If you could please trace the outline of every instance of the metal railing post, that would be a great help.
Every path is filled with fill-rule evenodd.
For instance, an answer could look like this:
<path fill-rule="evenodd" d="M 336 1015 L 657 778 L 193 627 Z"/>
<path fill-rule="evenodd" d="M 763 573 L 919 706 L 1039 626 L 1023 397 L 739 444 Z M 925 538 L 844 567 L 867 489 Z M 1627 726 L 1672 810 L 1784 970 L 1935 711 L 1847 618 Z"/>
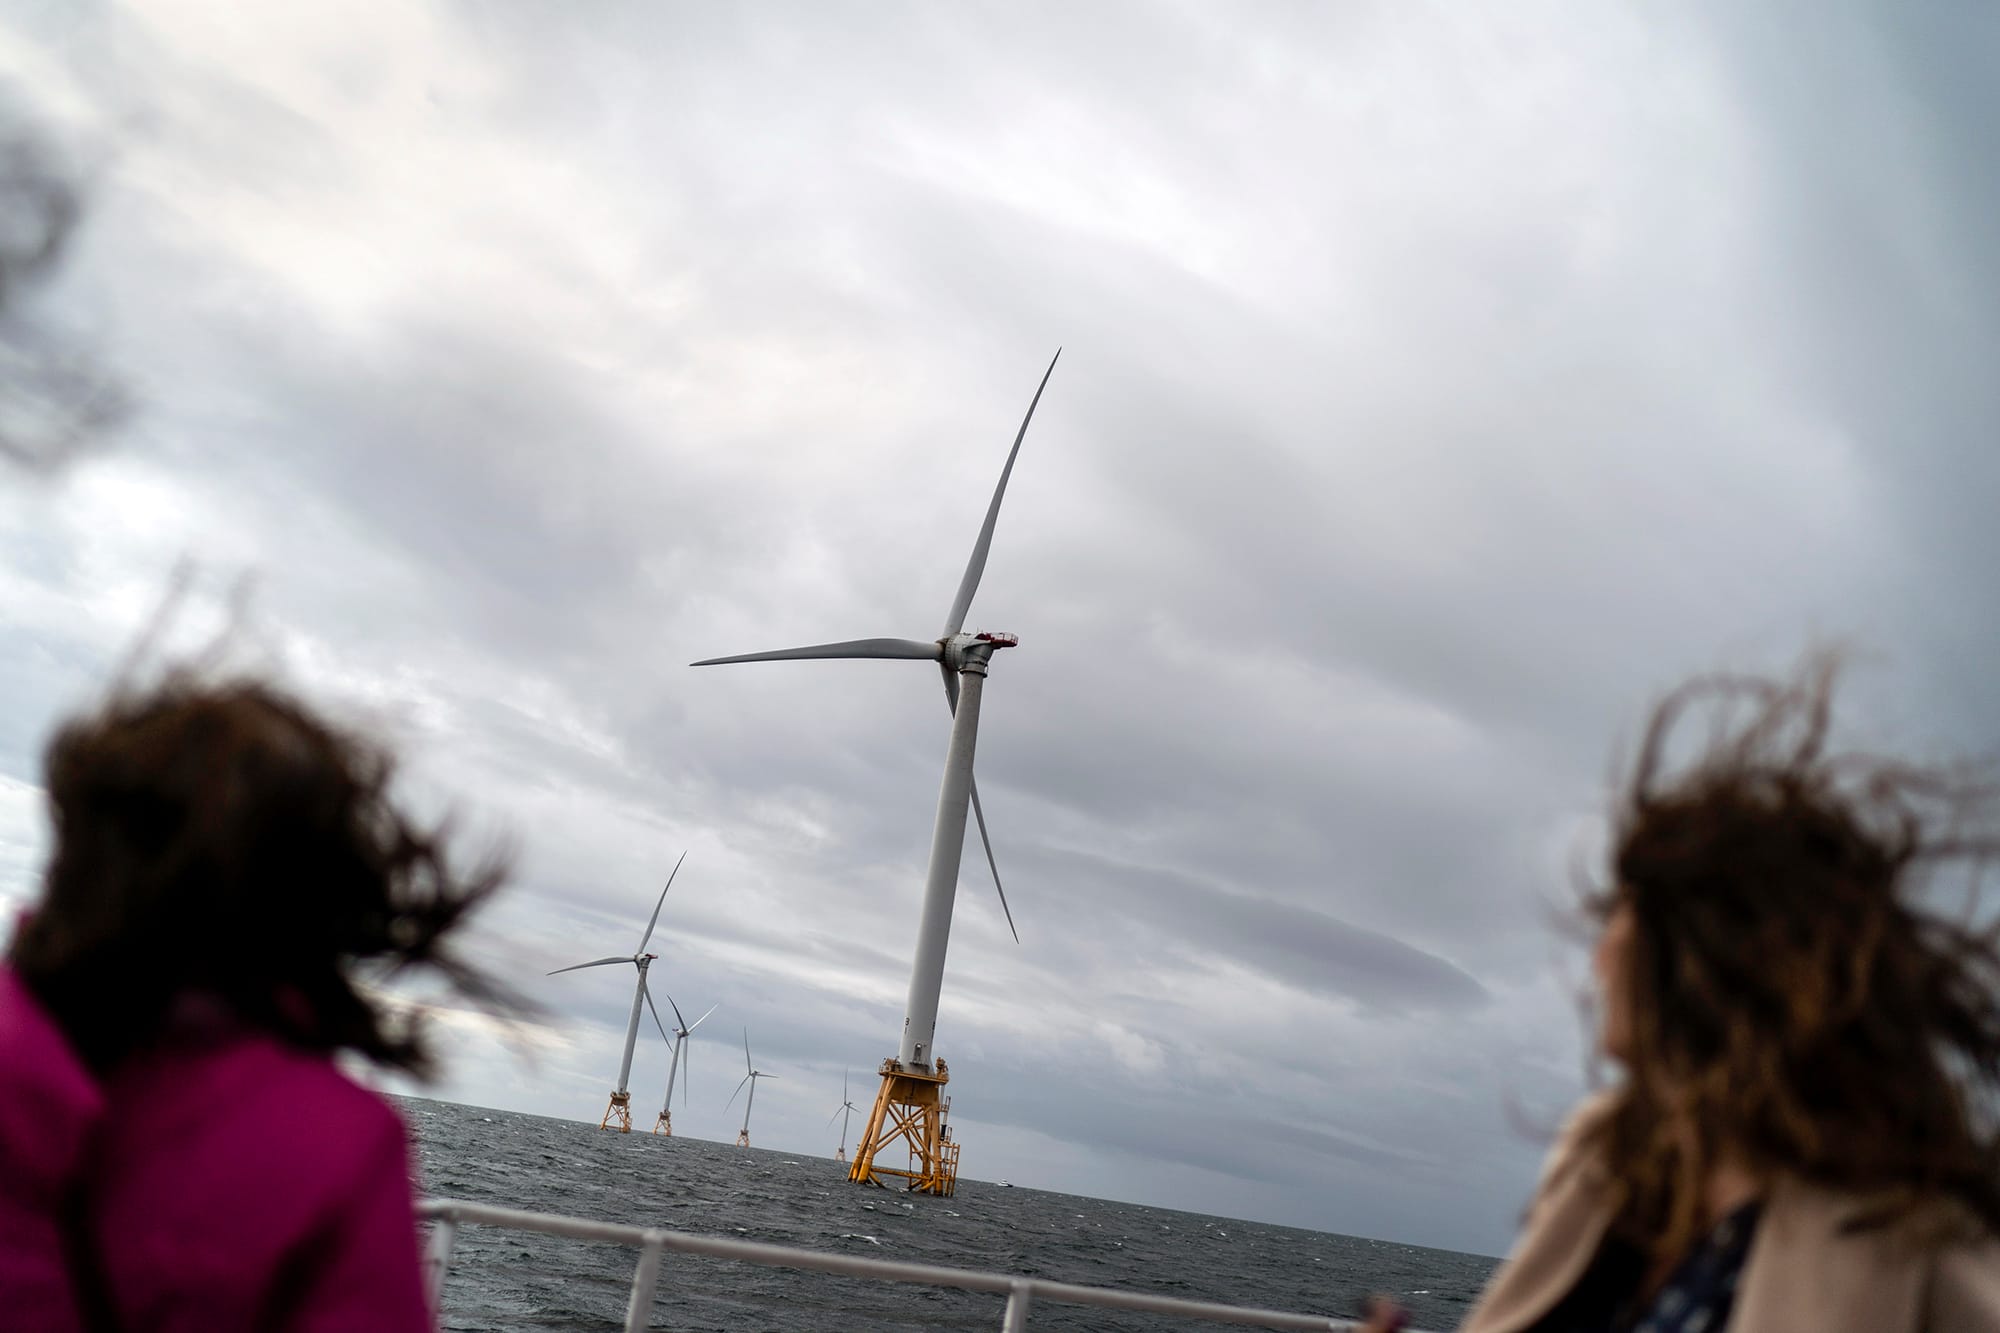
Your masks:
<path fill-rule="evenodd" d="M 425 1291 L 433 1328 L 441 1321 L 443 1291 L 446 1275 L 455 1246 L 459 1225 L 456 1215 L 442 1211 L 434 1220 L 424 1263 Z"/>
<path fill-rule="evenodd" d="M 633 1280 L 625 1325 L 625 1333 L 641 1333 L 649 1323 L 662 1255 L 662 1237 L 659 1232 L 648 1231 L 642 1243 L 640 1256 Z"/>
<path fill-rule="evenodd" d="M 1002 1333 L 1024 1333 L 1033 1296 L 1033 1282 L 1025 1278 L 1018 1278 L 1011 1284 L 1003 1318 Z"/>

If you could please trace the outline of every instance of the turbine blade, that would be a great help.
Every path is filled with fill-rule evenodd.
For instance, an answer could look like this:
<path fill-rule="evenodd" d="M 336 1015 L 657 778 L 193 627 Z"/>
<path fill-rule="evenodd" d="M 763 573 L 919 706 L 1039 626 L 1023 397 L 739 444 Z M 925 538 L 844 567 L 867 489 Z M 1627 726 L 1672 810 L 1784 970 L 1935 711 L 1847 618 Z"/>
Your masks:
<path fill-rule="evenodd" d="M 669 1000 L 670 1006 L 676 1014 L 677 1022 L 677 1031 L 683 1032 L 687 1031 L 687 1025 L 676 1004 L 673 1002 L 670 994 L 664 993 Z"/>
<path fill-rule="evenodd" d="M 957 675 L 941 661 L 939 664 L 950 713 L 955 716 L 959 690 Z"/>
<path fill-rule="evenodd" d="M 774 1078 L 779 1077 L 774 1074 L 766 1073 L 758 1071 L 755 1077 L 764 1078 Z"/>
<path fill-rule="evenodd" d="M 546 975 L 555 975 L 565 972 L 584 968 L 621 963 L 631 963 L 635 961 L 630 957 L 611 957 L 573 965 L 547 973 Z"/>
<path fill-rule="evenodd" d="M 750 1082 L 750 1077 L 747 1073 L 745 1077 L 739 1084 L 726 1105 L 725 1110 L 729 1109 L 733 1104 L 735 1097 L 740 1094 L 744 1085 Z"/>
<path fill-rule="evenodd" d="M 848 1079 L 849 1071 L 844 1068 L 843 1075 L 843 1106 L 850 1100 L 849 1094 Z"/>
<path fill-rule="evenodd" d="M 746 1061 L 746 1070 L 754 1073 L 747 1036 L 747 1027 L 743 1031 L 744 1043 L 744 1049 Z"/>
<path fill-rule="evenodd" d="M 1006 919 L 1016 943 L 1020 943 L 1017 929 L 1013 922 L 1001 882 L 986 826 L 975 780 L 968 780 L 971 802 L 981 840 Z"/>
<path fill-rule="evenodd" d="M 641 992 L 644 997 L 648 1008 L 654 1018 L 663 1038 L 670 1046 L 674 1043 L 661 1021 L 647 985 L 642 976 L 641 985 Z"/>
<path fill-rule="evenodd" d="M 827 1127 L 830 1127 L 834 1120 L 840 1117 L 845 1107 L 835 1109 L 827 1123 Z"/>
<path fill-rule="evenodd" d="M 674 867 L 656 905 L 636 954 L 643 954 L 655 927 L 667 893 L 687 853 L 685 850 Z"/>
<path fill-rule="evenodd" d="M 960 585 L 949 612 L 943 637 L 948 638 L 960 632 L 983 573 L 1002 500 L 1019 449 L 1042 393 L 1061 353 L 1059 348 L 1035 393 L 1012 446 Z"/>
<path fill-rule="evenodd" d="M 895 638 L 871 638 L 707 659 L 691 663 L 698 666 L 765 661 L 850 658 L 863 659 L 941 660 L 943 649 L 939 643 Z"/>
<path fill-rule="evenodd" d="M 701 1023 L 705 1021 L 707 1017 L 713 1014 L 719 1005 L 711 1005 L 710 1010 L 706 1011 L 701 1017 L 697 1019 L 693 1025 L 689 1025 L 690 1032 L 695 1028 L 699 1027 Z"/>

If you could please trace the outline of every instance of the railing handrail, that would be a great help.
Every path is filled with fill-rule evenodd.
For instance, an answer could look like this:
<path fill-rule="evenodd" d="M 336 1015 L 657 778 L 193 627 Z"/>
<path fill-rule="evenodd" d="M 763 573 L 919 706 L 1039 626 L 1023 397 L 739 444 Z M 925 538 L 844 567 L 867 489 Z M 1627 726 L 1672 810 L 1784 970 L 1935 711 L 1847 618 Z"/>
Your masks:
<path fill-rule="evenodd" d="M 425 1267 L 435 1309 L 439 1305 L 445 1274 L 460 1224 L 495 1226 L 639 1248 L 641 1255 L 628 1306 L 626 1329 L 631 1333 L 646 1327 L 661 1254 L 666 1251 L 849 1276 L 976 1291 L 1008 1297 L 1002 1320 L 1003 1333 L 1015 1333 L 1024 1328 L 1029 1307 L 1035 1300 L 1138 1311 L 1274 1329 L 1311 1330 L 1315 1333 L 1359 1333 L 1360 1325 L 1343 1319 L 1169 1297 L 1125 1289 L 1097 1287 L 1003 1273 L 829 1253 L 805 1248 L 591 1220 L 435 1197 L 419 1201 L 418 1216 L 436 1221 Z"/>

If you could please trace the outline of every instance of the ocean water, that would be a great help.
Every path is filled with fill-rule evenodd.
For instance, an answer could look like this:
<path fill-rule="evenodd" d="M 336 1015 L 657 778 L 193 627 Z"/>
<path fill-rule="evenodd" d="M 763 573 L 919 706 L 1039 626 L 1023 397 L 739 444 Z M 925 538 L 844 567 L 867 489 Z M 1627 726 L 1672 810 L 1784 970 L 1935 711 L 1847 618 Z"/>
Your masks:
<path fill-rule="evenodd" d="M 942 1199 L 850 1185 L 841 1164 L 824 1158 L 689 1139 L 608 1133 L 588 1124 L 417 1099 L 399 1102 L 415 1131 L 423 1187 L 430 1194 L 545 1212 L 915 1262 L 987 1269 L 1182 1297 L 1338 1316 L 1355 1316 L 1371 1291 L 1393 1292 L 1411 1309 L 1418 1328 L 1455 1328 L 1495 1263 L 1490 1258 L 962 1179 L 955 1197 Z M 668 1254 L 663 1261 L 652 1327 L 691 1330 L 998 1329 L 1004 1302 L 1000 1296 L 828 1276 Z M 445 1290 L 445 1329 L 602 1330 L 621 1326 L 637 1250 L 470 1226 L 461 1230 Z M 1030 1313 L 1030 1329 L 1187 1330 L 1225 1326 L 1038 1301 Z"/>

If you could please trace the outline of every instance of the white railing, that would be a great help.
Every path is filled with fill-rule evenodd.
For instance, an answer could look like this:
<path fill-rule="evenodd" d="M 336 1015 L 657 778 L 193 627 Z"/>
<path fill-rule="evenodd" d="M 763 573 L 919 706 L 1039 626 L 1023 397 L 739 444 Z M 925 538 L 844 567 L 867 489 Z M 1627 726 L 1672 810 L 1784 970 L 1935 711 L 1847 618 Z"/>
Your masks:
<path fill-rule="evenodd" d="M 648 1327 L 662 1256 L 666 1251 L 847 1276 L 985 1292 L 1006 1297 L 1001 1326 L 1003 1333 L 1021 1333 L 1034 1301 L 1113 1308 L 1273 1329 L 1312 1330 L 1316 1333 L 1359 1333 L 1360 1325 L 1334 1318 L 1165 1297 L 1135 1291 L 1087 1286 L 1008 1274 L 834 1254 L 794 1247 L 601 1222 L 446 1199 L 421 1200 L 418 1215 L 434 1222 L 425 1263 L 425 1275 L 434 1313 L 440 1308 L 445 1275 L 462 1225 L 494 1226 L 639 1248 L 640 1255 L 630 1291 L 624 1329 L 636 1333 Z"/>

